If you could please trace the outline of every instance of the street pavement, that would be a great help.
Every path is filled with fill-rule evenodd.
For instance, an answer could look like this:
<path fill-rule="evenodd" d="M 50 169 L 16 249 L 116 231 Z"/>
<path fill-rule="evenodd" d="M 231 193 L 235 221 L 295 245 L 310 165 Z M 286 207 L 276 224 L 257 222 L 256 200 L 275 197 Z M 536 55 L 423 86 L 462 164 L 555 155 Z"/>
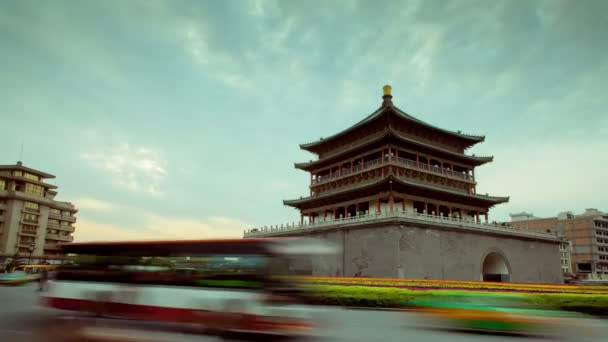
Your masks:
<path fill-rule="evenodd" d="M 329 326 L 321 331 L 318 340 L 323 341 L 390 341 L 441 342 L 446 341 L 455 342 L 468 341 L 472 342 L 495 341 L 532 340 L 537 338 L 491 335 L 456 332 L 425 328 L 419 314 L 408 312 L 366 310 L 355 310 L 336 308 L 327 308 L 322 319 Z M 51 317 L 56 311 L 38 306 L 38 296 L 35 283 L 26 286 L 10 287 L 0 287 L 0 341 L 5 342 L 33 341 L 45 318 Z M 590 342 L 608 341 L 608 320 L 590 319 L 580 319 L 573 325 L 563 328 L 559 335 L 558 339 L 563 341 Z M 193 336 L 183 340 L 210 341 L 220 341 L 214 337 Z"/>

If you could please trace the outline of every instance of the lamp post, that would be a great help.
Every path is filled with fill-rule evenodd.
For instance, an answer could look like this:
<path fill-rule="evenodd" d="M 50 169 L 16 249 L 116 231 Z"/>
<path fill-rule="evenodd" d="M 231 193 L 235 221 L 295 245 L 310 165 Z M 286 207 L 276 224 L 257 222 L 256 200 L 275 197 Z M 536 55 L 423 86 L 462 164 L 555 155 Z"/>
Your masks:
<path fill-rule="evenodd" d="M 30 243 L 29 248 L 30 253 L 29 256 L 28 264 L 31 264 L 32 255 L 35 247 L 35 243 Z"/>

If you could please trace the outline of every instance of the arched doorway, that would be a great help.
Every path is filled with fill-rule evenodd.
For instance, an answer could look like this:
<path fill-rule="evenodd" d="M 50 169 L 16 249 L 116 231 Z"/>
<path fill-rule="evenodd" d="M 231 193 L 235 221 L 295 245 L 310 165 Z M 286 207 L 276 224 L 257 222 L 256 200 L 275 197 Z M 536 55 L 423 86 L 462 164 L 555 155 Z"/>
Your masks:
<path fill-rule="evenodd" d="M 487 254 L 483 260 L 482 265 L 482 281 L 503 282 L 510 282 L 510 268 L 507 260 L 501 253 L 494 251 Z"/>

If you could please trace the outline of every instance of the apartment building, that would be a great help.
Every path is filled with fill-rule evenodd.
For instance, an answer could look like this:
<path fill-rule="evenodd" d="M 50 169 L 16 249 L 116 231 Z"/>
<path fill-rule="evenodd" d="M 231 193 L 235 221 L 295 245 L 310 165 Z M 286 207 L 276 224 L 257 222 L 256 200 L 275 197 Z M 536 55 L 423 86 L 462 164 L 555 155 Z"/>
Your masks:
<path fill-rule="evenodd" d="M 58 252 L 58 243 L 73 241 L 73 236 L 77 210 L 73 204 L 56 200 L 57 192 L 57 186 L 45 182 L 46 180 L 56 178 L 53 175 L 24 166 L 20 161 L 13 165 L 0 165 L 0 269 L 10 261 L 35 262 L 47 261 L 52 264 L 63 258 Z"/>
<path fill-rule="evenodd" d="M 608 281 L 608 214 L 596 209 L 587 209 L 582 214 L 575 214 L 570 211 L 559 213 L 556 217 L 542 218 L 535 217 L 529 213 L 511 214 L 511 220 L 510 225 L 516 228 L 547 232 L 555 232 L 567 241 L 560 248 L 560 254 L 562 258 L 562 269 L 565 270 L 568 262 L 568 252 L 570 251 L 569 267 L 571 272 L 575 273 L 578 279 L 594 281 Z"/>

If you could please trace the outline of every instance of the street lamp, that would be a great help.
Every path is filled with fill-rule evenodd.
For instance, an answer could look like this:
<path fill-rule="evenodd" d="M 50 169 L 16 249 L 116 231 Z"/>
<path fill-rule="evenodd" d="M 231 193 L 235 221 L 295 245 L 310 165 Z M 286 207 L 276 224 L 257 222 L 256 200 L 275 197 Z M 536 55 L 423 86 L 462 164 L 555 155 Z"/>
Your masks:
<path fill-rule="evenodd" d="M 30 243 L 29 248 L 30 253 L 29 256 L 28 264 L 31 264 L 32 255 L 35 247 L 35 243 L 31 242 L 33 243 Z"/>

